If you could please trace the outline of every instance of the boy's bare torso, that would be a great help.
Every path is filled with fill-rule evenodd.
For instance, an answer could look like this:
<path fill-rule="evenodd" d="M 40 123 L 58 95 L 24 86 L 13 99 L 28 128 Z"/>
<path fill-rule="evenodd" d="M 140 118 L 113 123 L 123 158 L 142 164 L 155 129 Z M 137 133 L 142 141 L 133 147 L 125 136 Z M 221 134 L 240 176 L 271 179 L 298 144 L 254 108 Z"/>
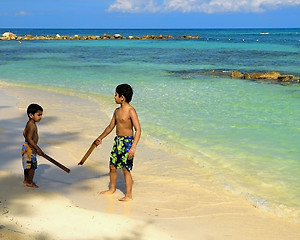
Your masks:
<path fill-rule="evenodd" d="M 23 137 L 24 135 L 25 141 L 27 141 L 29 144 L 28 138 L 30 137 L 34 143 L 35 144 L 37 144 L 39 139 L 38 132 L 35 122 L 34 122 L 31 120 L 30 119 L 27 123 L 25 128 L 23 132 Z"/>
<path fill-rule="evenodd" d="M 119 136 L 133 136 L 133 125 L 130 112 L 134 110 L 132 106 L 128 105 L 129 106 L 117 108 L 115 111 L 116 130 L 116 135 Z"/>

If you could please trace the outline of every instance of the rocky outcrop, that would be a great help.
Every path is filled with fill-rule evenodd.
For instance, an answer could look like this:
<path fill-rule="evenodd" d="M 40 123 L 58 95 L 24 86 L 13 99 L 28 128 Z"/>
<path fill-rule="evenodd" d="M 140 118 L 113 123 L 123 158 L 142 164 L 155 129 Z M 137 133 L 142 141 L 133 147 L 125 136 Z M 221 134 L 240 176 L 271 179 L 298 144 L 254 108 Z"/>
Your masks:
<path fill-rule="evenodd" d="M 262 79 L 277 80 L 278 78 L 281 74 L 278 72 L 268 72 L 264 73 L 254 73 L 250 75 L 250 78 L 255 79 Z"/>
<path fill-rule="evenodd" d="M 288 82 L 293 81 L 295 77 L 292 75 L 280 75 L 278 78 L 279 81 L 284 82 Z M 298 81 L 299 83 L 299 78 Z"/>
<path fill-rule="evenodd" d="M 293 75 L 282 75 L 278 72 L 274 72 L 256 73 L 251 73 L 253 74 L 247 73 L 242 73 L 236 70 L 235 70 L 230 73 L 231 78 L 237 78 L 263 81 L 267 81 L 286 82 L 298 83 L 300 82 L 300 78 Z"/>
<path fill-rule="evenodd" d="M 242 78 L 243 74 L 236 70 L 235 70 L 231 72 L 231 78 Z"/>
<path fill-rule="evenodd" d="M 14 40 L 18 37 L 16 35 L 11 32 L 6 32 L 4 33 L 3 33 L 1 38 L 0 39 L 3 40 Z"/>
<path fill-rule="evenodd" d="M 186 35 L 182 36 L 178 36 L 177 39 L 199 39 L 199 36 L 195 36 Z"/>
<path fill-rule="evenodd" d="M 77 35 L 71 36 L 62 36 L 59 34 L 54 35 L 56 36 L 34 36 L 30 34 L 28 34 L 24 36 L 16 36 L 15 34 L 11 33 L 4 33 L 0 38 L 0 40 L 20 40 L 18 41 L 27 40 L 86 40 L 117 39 L 123 39 L 142 40 L 146 40 L 151 39 L 155 40 L 164 39 L 175 39 L 170 35 L 154 35 L 134 36 L 130 36 L 126 37 L 118 33 L 110 35 L 109 34 L 105 34 L 97 36 L 81 36 Z M 186 35 L 182 36 L 178 36 L 177 39 L 199 39 L 199 36 L 191 36 Z"/>

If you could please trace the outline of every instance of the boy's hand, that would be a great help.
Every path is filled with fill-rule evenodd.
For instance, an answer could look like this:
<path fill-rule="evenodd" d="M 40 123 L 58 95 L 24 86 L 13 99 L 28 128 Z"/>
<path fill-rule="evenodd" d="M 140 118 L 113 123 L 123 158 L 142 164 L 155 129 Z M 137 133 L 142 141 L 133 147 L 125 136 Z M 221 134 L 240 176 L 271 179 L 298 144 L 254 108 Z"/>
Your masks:
<path fill-rule="evenodd" d="M 128 159 L 132 159 L 134 157 L 135 153 L 135 148 L 131 147 L 128 153 Z"/>
<path fill-rule="evenodd" d="M 39 156 L 44 156 L 45 154 L 41 149 L 37 149 L 36 151 Z"/>
<path fill-rule="evenodd" d="M 94 141 L 95 146 L 96 145 L 97 146 L 101 144 L 102 143 L 102 139 L 98 138 Z"/>

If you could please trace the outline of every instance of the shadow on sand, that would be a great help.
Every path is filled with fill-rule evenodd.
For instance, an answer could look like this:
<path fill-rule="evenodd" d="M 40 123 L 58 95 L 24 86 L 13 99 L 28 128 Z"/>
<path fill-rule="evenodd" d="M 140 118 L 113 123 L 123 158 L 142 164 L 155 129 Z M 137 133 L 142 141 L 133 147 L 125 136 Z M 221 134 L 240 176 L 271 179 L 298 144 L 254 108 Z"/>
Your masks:
<path fill-rule="evenodd" d="M 28 204 L 33 197 L 41 191 L 43 191 L 42 197 L 46 199 L 52 198 L 54 193 L 64 194 L 72 191 L 81 190 L 78 188 L 89 188 L 89 186 L 82 184 L 85 180 L 96 178 L 108 177 L 108 168 L 106 173 L 100 173 L 91 168 L 83 167 L 74 167 L 69 175 L 55 168 L 51 168 L 51 164 L 40 164 L 36 170 L 35 179 L 43 185 L 42 190 L 27 188 L 22 184 L 23 178 L 23 171 L 21 161 L 21 147 L 23 143 L 23 138 L 22 133 L 25 125 L 24 118 L 20 118 L 4 119 L 0 120 L 0 157 L 0 170 L 11 173 L 1 175 L 0 180 L 1 185 L 10 187 L 6 188 L 0 188 L 0 219 L 9 218 L 9 224 L 0 224 L 0 239 L 11 239 L 6 236 L 13 236 L 13 239 L 24 239 L 24 230 L 18 224 L 18 216 L 25 216 L 29 218 L 35 215 L 35 211 L 29 211 Z M 67 133 L 63 132 L 59 133 L 43 132 L 43 136 L 49 141 L 55 141 L 56 144 L 61 144 L 67 141 L 73 141 L 80 136 L 78 132 Z M 138 239 L 143 239 L 143 228 L 134 229 L 127 229 L 131 237 L 127 237 L 113 238 L 121 240 Z M 33 231 L 31 239 L 42 239 L 47 240 L 52 238 L 45 233 L 41 232 Z M 122 172 L 118 176 L 118 188 L 125 194 L 125 185 Z M 44 124 L 52 124 L 56 119 L 54 116 L 46 120 Z M 13 209 L 13 215 L 9 213 Z M 16 169 L 16 165 L 21 168 Z M 76 183 L 82 183 L 77 186 Z M 112 238 L 103 238 L 109 240 Z M 25 200 L 20 202 L 20 199 Z M 52 191 L 46 191 L 50 189 Z"/>

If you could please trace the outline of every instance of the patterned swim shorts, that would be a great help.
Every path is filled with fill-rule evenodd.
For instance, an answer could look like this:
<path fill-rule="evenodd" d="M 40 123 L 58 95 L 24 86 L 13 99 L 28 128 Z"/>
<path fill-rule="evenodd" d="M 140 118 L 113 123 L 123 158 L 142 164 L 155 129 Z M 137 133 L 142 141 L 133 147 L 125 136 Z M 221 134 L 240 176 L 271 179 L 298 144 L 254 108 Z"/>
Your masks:
<path fill-rule="evenodd" d="M 110 165 L 114 165 L 117 168 L 125 168 L 129 171 L 131 171 L 133 166 L 133 157 L 132 159 L 128 159 L 128 153 L 132 145 L 133 139 L 134 139 L 133 136 L 128 136 L 122 137 L 116 136 L 114 139 L 114 143 L 112 149 L 110 157 Z"/>
<path fill-rule="evenodd" d="M 29 145 L 25 142 L 22 147 L 22 159 L 23 169 L 37 169 L 37 161 L 36 154 L 32 153 L 32 151 Z"/>

